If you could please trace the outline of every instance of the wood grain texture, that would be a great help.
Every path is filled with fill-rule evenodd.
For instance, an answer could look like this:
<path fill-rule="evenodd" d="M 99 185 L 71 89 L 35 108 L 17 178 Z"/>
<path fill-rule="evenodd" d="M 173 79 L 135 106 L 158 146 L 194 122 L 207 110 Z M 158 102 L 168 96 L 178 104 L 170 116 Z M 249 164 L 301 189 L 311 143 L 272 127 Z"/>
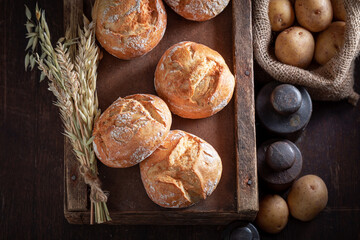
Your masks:
<path fill-rule="evenodd" d="M 254 86 L 253 63 L 252 32 L 252 20 L 251 16 L 252 8 L 250 0 L 233 0 L 233 15 L 234 55 L 234 70 L 237 83 L 235 93 L 235 117 L 237 170 L 238 172 L 237 189 L 238 211 L 248 211 L 248 220 L 254 220 L 258 210 L 258 187 L 257 174 L 256 151 L 255 120 L 255 113 Z"/>
<path fill-rule="evenodd" d="M 77 34 L 77 27 L 79 23 L 82 23 L 83 11 L 83 1 L 85 0 L 63 0 L 64 26 L 64 32 L 68 29 L 70 29 L 70 32 Z"/>
<path fill-rule="evenodd" d="M 163 211 L 155 212 L 145 212 L 136 211 L 132 212 L 111 212 L 112 221 L 107 223 L 111 225 L 119 225 L 123 224 L 130 225 L 149 225 L 150 222 L 154 225 L 224 225 L 233 221 L 238 220 L 242 220 L 248 218 L 247 212 L 235 213 L 220 213 L 216 212 L 210 213 L 206 212 L 202 213 L 192 213 L 189 218 L 189 213 L 177 212 L 171 212 L 171 213 Z M 90 215 L 88 211 L 86 212 L 66 212 L 65 215 L 70 224 L 88 224 L 90 219 Z"/>
<path fill-rule="evenodd" d="M 70 211 L 87 211 L 88 195 L 87 186 L 84 181 L 78 170 L 79 164 L 72 150 L 72 146 L 65 136 L 64 139 L 64 178 L 66 187 L 64 193 L 65 196 L 64 209 L 65 212 Z M 64 24 L 64 33 L 69 29 L 71 36 L 75 36 L 77 31 L 77 25 L 82 22 L 83 8 L 83 0 L 63 0 Z"/>
<path fill-rule="evenodd" d="M 65 185 L 64 198 L 65 196 L 64 203 L 64 212 L 73 211 L 87 211 L 88 199 L 88 188 L 79 172 L 79 164 L 72 150 L 72 146 L 67 138 L 65 136 L 64 145 L 64 177 Z"/>
<path fill-rule="evenodd" d="M 303 167 L 300 177 L 309 174 L 314 174 L 322 178 L 327 186 L 329 195 L 327 207 L 312 221 L 305 223 L 290 217 L 287 227 L 280 233 L 276 235 L 271 235 L 261 232 L 262 239 L 360 239 L 360 231 L 358 227 L 360 216 L 360 196 L 359 192 L 360 186 L 358 179 L 360 172 L 359 158 L 360 154 L 360 105 L 354 107 L 345 101 L 337 102 L 319 102 L 315 101 L 313 104 L 313 113 L 309 123 L 300 137 L 295 143 L 302 153 L 303 159 Z M 263 70 L 259 66 L 255 65 L 255 76 L 258 90 L 265 84 L 273 79 Z M 257 124 L 256 132 L 258 145 L 269 139 L 277 137 L 268 132 L 259 124 Z M 356 62 L 355 79 L 355 90 L 360 91 L 360 59 L 358 58 Z M 267 189 L 263 181 L 259 181 L 259 187 L 260 199 L 265 195 L 272 192 Z M 282 197 L 287 198 L 288 191 L 279 193 Z"/>
<path fill-rule="evenodd" d="M 195 120 L 185 119 L 173 115 L 172 129 L 181 129 L 196 135 L 209 142 L 218 152 L 222 159 L 223 167 L 223 172 L 221 180 L 217 188 L 211 196 L 192 207 L 181 209 L 170 209 L 162 208 L 153 203 L 146 194 L 140 176 L 138 166 L 124 169 L 115 169 L 104 166 L 99 162 L 99 171 L 104 190 L 110 191 L 108 206 L 113 220 L 111 224 L 206 224 L 229 223 L 234 220 L 253 220 L 256 214 L 258 201 L 257 194 L 256 163 L 255 159 L 254 108 L 253 94 L 254 88 L 252 76 L 244 78 L 244 73 L 249 70 L 252 74 L 252 61 L 246 60 L 246 66 L 243 59 L 252 59 L 251 34 L 246 35 L 239 40 L 239 32 L 251 32 L 251 7 L 248 1 L 241 0 L 235 4 L 241 4 L 243 13 L 230 6 L 214 20 L 201 23 L 188 21 L 173 12 L 168 12 L 168 24 L 164 38 L 156 48 L 145 56 L 128 61 L 119 60 L 104 51 L 104 56 L 100 63 L 98 74 L 97 88 L 100 108 L 104 110 L 115 100 L 119 97 L 137 93 L 147 93 L 156 94 L 153 82 L 155 67 L 165 50 L 174 44 L 186 40 L 202 43 L 219 52 L 231 68 L 236 69 L 235 73 L 238 89 L 246 89 L 246 92 L 237 92 L 235 98 L 241 102 L 241 111 L 238 111 L 238 117 L 234 119 L 237 104 L 232 100 L 228 106 L 216 115 L 208 118 Z M 79 206 L 76 185 L 66 174 L 68 201 L 68 206 Z M 79 213 L 79 209 L 73 208 L 76 212 L 71 216 L 72 210 L 68 208 L 64 212 L 70 222 L 80 223 L 89 215 L 85 212 Z M 234 54 L 232 46 L 234 33 L 239 44 L 244 44 L 251 47 L 241 50 L 241 54 Z M 242 24 L 236 25 L 240 30 L 233 30 L 231 23 L 235 20 Z M 84 1 L 84 11 L 88 14 L 90 1 Z M 240 134 L 241 138 L 236 147 L 235 134 Z M 237 132 L 235 127 L 236 123 L 240 124 Z M 232 18 L 241 13 L 240 17 Z M 200 30 L 205 34 L 199 35 Z M 246 123 L 252 120 L 252 124 Z"/>
<path fill-rule="evenodd" d="M 25 48 L 27 43 L 25 36 L 26 30 L 24 24 L 26 20 L 24 12 L 24 4 L 28 5 L 30 9 L 35 10 L 35 1 L 0 1 L 1 10 L 0 17 L 0 54 L 1 58 L 0 69 L 0 211 L 0 239 L 53 239 L 63 231 L 63 150 L 62 126 L 57 107 L 52 104 L 55 100 L 46 83 L 39 83 L 39 71 L 25 72 L 24 65 Z M 52 31 L 52 40 L 57 39 L 62 35 L 63 21 L 57 21 L 62 18 L 62 2 L 51 2 L 40 0 L 39 5 L 45 9 L 49 27 Z M 52 232 L 45 233 L 45 227 L 56 226 Z"/>

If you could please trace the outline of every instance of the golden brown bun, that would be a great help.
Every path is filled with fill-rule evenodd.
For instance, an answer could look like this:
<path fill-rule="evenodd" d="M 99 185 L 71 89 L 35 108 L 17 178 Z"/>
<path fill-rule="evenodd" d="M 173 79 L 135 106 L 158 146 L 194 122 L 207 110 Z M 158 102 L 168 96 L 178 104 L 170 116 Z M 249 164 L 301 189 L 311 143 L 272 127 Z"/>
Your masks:
<path fill-rule="evenodd" d="M 148 94 L 137 94 L 118 99 L 108 107 L 96 122 L 94 128 L 93 133 L 94 139 L 93 144 L 96 155 L 104 164 L 110 167 L 121 168 L 130 167 L 142 161 L 154 152 L 159 146 L 169 132 L 172 120 L 170 112 L 165 102 L 156 96 Z"/>
<path fill-rule="evenodd" d="M 161 40 L 165 32 L 167 20 L 165 9 L 161 0 L 96 0 L 92 14 L 93 20 L 96 24 L 96 36 L 101 45 L 111 54 L 121 59 L 129 59 L 141 56 L 152 50 Z"/>
<path fill-rule="evenodd" d="M 148 158 L 140 164 L 140 171 L 142 180 L 148 196 L 157 204 L 163 207 L 172 208 L 181 208 L 190 206 L 207 197 L 214 191 L 221 177 L 222 171 L 222 165 L 220 157 L 214 148 L 209 144 L 198 137 L 180 130 L 175 130 L 170 132 L 157 150 Z"/>
<path fill-rule="evenodd" d="M 191 42 L 181 42 L 171 47 L 164 53 L 157 66 L 155 73 L 155 88 L 159 96 L 168 104 L 171 111 L 175 114 L 185 118 L 197 119 L 209 117 L 224 108 L 229 102 L 233 94 L 235 83 L 234 77 L 220 54 L 204 45 Z"/>
<path fill-rule="evenodd" d="M 215 17 L 216 16 L 221 13 L 228 4 L 230 0 L 164 0 L 176 13 L 189 20 L 198 21 L 205 21 Z"/>

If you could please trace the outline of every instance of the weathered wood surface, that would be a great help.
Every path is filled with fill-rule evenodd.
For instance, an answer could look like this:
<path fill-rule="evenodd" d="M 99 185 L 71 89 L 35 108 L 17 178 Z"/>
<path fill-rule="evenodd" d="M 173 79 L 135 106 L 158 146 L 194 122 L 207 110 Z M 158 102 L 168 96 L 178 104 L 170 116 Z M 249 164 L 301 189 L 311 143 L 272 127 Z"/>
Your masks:
<path fill-rule="evenodd" d="M 246 0 L 236 0 L 223 13 L 213 20 L 201 23 L 188 21 L 171 11 L 168 11 L 168 19 L 167 30 L 163 39 L 155 49 L 143 57 L 127 61 L 120 60 L 105 52 L 99 67 L 97 88 L 100 108 L 104 110 L 117 98 L 136 93 L 147 93 L 156 94 L 153 83 L 153 77 L 156 65 L 165 50 L 175 43 L 186 40 L 202 43 L 220 52 L 231 69 L 233 68 L 236 77 L 237 87 L 234 98 L 226 108 L 214 116 L 206 119 L 196 120 L 191 120 L 173 116 L 172 129 L 182 129 L 203 138 L 215 147 L 221 156 L 223 164 L 223 171 L 222 178 L 215 192 L 206 200 L 186 209 L 171 210 L 162 208 L 153 203 L 146 194 L 141 181 L 138 166 L 125 169 L 113 169 L 106 167 L 99 163 L 99 170 L 104 189 L 110 191 L 108 206 L 113 220 L 111 224 L 220 224 L 227 224 L 234 220 L 253 220 L 256 216 L 258 205 L 256 166 L 256 154 L 254 100 L 251 23 L 251 2 Z M 83 199 L 76 190 L 80 183 L 74 183 L 73 176 L 66 174 L 68 204 L 65 208 L 65 214 L 70 222 L 82 223 L 88 214 L 70 206 L 85 206 Z M 84 12 L 88 15 L 91 8 L 91 1 L 84 1 Z M 64 0 L 66 6 L 70 0 Z M 64 15 L 69 11 L 64 10 Z"/>
<path fill-rule="evenodd" d="M 87 211 L 87 203 L 88 195 L 87 186 L 84 181 L 78 170 L 79 165 L 75 156 L 72 151 L 72 147 L 69 141 L 64 136 L 64 173 L 65 187 L 64 196 L 65 194 L 64 210 L 65 212 L 70 211 Z M 63 0 L 64 24 L 64 32 L 68 30 L 72 33 L 72 36 L 76 36 L 78 22 L 79 24 L 82 20 L 83 10 L 83 0 Z"/>
<path fill-rule="evenodd" d="M 247 211 L 249 220 L 253 220 L 256 216 L 258 209 L 258 187 L 257 174 L 256 151 L 255 118 L 254 82 L 253 61 L 252 34 L 252 11 L 251 0 L 233 0 L 233 29 L 234 41 L 233 45 L 234 49 L 234 71 L 237 83 L 235 94 L 235 117 L 237 172 L 237 188 L 238 212 Z"/>
<path fill-rule="evenodd" d="M 24 37 L 26 31 L 24 26 L 25 18 L 23 12 L 25 3 L 33 9 L 36 1 L 6 0 L 0 2 L 0 59 L 0 214 L 0 239 L 123 239 L 127 240 L 162 239 L 182 240 L 186 239 L 203 240 L 201 239 L 218 240 L 225 226 L 207 226 L 203 225 L 181 226 L 165 226 L 143 225 L 131 226 L 121 225 L 111 226 L 107 225 L 99 226 L 77 225 L 69 224 L 64 217 L 64 167 L 63 162 L 64 146 L 63 129 L 57 108 L 50 103 L 55 99 L 47 89 L 47 83 L 38 83 L 39 74 L 34 72 L 25 72 L 23 67 L 24 51 L 26 44 Z M 352 107 L 347 102 L 327 103 L 315 102 L 313 116 L 301 139 L 297 143 L 304 157 L 304 166 L 302 175 L 312 173 L 321 176 L 326 182 L 329 192 L 329 202 L 327 208 L 313 221 L 305 223 L 290 218 L 289 223 L 282 233 L 275 235 L 261 234 L 261 239 L 297 240 L 310 239 L 360 239 L 360 163 L 360 107 Z M 39 6 L 45 9 L 53 40 L 59 38 L 63 33 L 63 10 L 63 0 L 50 1 L 39 0 Z M 259 90 L 261 83 L 271 78 L 255 65 L 254 76 Z M 257 125 L 257 142 L 261 143 L 271 137 Z M 356 90 L 360 91 L 360 60 L 356 60 Z M 264 194 L 264 188 L 259 193 Z"/>
<path fill-rule="evenodd" d="M 153 225 L 227 225 L 225 224 L 237 220 L 242 220 L 248 218 L 248 212 L 241 211 L 240 213 L 221 213 L 215 212 L 211 213 L 207 212 L 201 213 L 191 213 L 189 218 L 189 213 L 180 212 L 178 211 L 168 212 L 164 211 L 154 212 L 135 211 L 133 212 L 112 212 L 111 215 L 112 221 L 107 223 L 111 225 L 119 225 L 123 224 L 132 225 L 149 225 L 150 222 Z M 90 216 L 89 211 L 81 211 L 77 212 L 75 211 L 69 212 L 69 211 L 64 213 L 69 223 L 74 224 L 89 224 Z"/>

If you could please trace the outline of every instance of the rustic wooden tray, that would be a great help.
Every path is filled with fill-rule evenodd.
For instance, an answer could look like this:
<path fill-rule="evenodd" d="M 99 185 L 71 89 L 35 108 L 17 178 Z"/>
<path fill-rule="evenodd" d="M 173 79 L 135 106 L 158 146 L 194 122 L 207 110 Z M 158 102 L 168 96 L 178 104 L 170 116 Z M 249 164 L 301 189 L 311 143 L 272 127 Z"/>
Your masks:
<path fill-rule="evenodd" d="M 216 190 L 208 199 L 186 209 L 167 209 L 159 207 L 149 199 L 142 184 L 138 166 L 125 169 L 114 169 L 106 167 L 99 162 L 99 171 L 104 190 L 110 191 L 108 205 L 113 224 L 227 224 L 234 220 L 253 220 L 258 210 L 258 194 L 256 160 L 253 66 L 253 59 L 251 21 L 251 0 L 233 0 L 225 10 L 218 16 L 210 21 L 199 23 L 186 20 L 174 13 L 171 9 L 167 7 L 168 21 L 167 29 L 163 39 L 155 49 L 143 57 L 128 61 L 119 60 L 104 51 L 104 57 L 100 63 L 97 87 L 100 107 L 103 111 L 115 100 L 120 96 L 138 93 L 147 93 L 156 94 L 153 83 L 154 72 L 157 63 L 166 49 L 178 42 L 188 40 L 204 44 L 217 51 L 223 56 L 236 78 L 236 89 L 233 99 L 227 107 L 217 114 L 207 119 L 191 120 L 173 116 L 173 122 L 172 129 L 181 129 L 197 135 L 213 145 L 223 160 L 223 172 L 221 180 Z M 90 216 L 87 187 L 80 177 L 71 147 L 65 140 L 64 160 L 65 164 L 65 193 L 64 208 L 65 216 L 70 223 L 79 224 L 88 224 Z M 91 8 L 91 1 L 79 0 L 64 0 L 64 20 L 66 26 L 71 21 L 75 21 L 84 12 L 89 12 Z"/>

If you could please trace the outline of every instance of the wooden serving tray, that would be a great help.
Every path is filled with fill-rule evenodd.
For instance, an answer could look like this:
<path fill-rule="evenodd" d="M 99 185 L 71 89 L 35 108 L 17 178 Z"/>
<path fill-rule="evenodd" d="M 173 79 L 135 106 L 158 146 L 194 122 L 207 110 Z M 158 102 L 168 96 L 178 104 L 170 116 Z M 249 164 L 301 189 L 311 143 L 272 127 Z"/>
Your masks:
<path fill-rule="evenodd" d="M 258 194 L 256 160 L 255 121 L 254 98 L 253 65 L 251 10 L 251 0 L 233 0 L 221 14 L 212 20 L 204 22 L 194 22 L 186 20 L 167 7 L 168 21 L 166 33 L 158 46 L 145 56 L 129 61 L 120 60 L 105 52 L 99 66 L 97 88 L 100 107 L 103 111 L 114 101 L 119 97 L 137 93 L 145 93 L 156 94 L 153 81 L 155 68 L 157 63 L 167 48 L 181 41 L 192 41 L 204 44 L 217 51 L 223 56 L 236 78 L 236 89 L 234 97 L 227 107 L 212 117 L 199 120 L 184 119 L 174 115 L 172 129 L 180 129 L 195 134 L 210 143 L 218 152 L 222 159 L 223 165 L 223 172 L 221 180 L 217 188 L 209 198 L 191 207 L 183 209 L 167 209 L 160 207 L 151 201 L 148 197 L 142 184 L 138 166 L 124 169 L 118 169 L 108 168 L 99 162 L 99 172 L 104 190 L 110 191 L 108 206 L 112 219 L 111 224 L 227 224 L 234 220 L 253 220 L 258 210 Z M 79 224 L 88 224 L 90 216 L 88 196 L 88 190 L 77 170 L 78 166 L 69 143 L 65 140 L 65 195 L 64 208 L 65 216 L 70 223 Z M 65 26 L 71 21 L 75 21 L 84 12 L 89 12 L 91 8 L 91 1 L 77 0 L 64 0 L 64 6 Z"/>

